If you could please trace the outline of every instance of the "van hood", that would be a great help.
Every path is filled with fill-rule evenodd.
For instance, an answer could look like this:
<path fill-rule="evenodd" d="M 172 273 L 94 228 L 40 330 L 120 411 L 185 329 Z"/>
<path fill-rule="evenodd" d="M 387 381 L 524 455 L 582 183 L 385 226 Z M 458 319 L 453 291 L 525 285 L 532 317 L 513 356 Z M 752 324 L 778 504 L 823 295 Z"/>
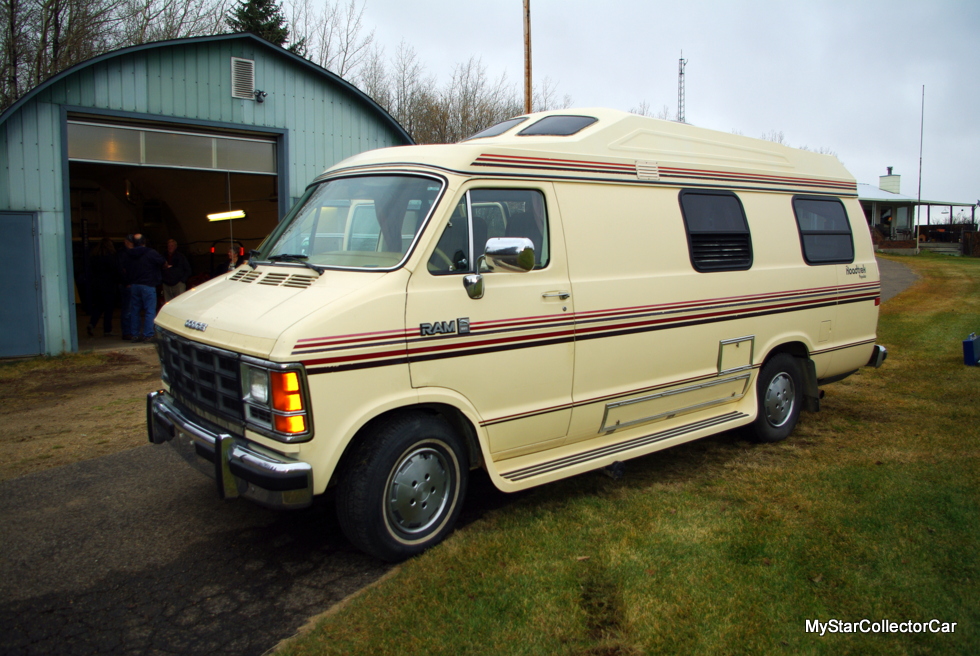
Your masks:
<path fill-rule="evenodd" d="M 157 326 L 196 341 L 258 357 L 268 357 L 282 333 L 303 319 L 353 293 L 378 284 L 384 278 L 397 272 L 333 271 L 328 269 L 321 275 L 307 269 L 287 266 L 259 265 L 254 270 L 245 264 L 234 271 L 187 291 L 163 306 L 156 318 Z"/>

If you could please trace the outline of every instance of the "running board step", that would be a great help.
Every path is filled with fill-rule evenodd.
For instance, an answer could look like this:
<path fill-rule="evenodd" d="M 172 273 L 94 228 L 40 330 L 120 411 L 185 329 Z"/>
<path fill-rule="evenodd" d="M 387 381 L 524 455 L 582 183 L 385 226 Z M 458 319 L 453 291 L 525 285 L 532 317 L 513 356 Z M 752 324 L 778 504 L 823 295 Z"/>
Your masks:
<path fill-rule="evenodd" d="M 656 443 L 665 440 L 717 426 L 748 417 L 744 412 L 731 412 L 726 414 L 627 440 L 622 442 L 507 472 L 500 474 L 503 478 L 515 482 L 605 457 Z"/>

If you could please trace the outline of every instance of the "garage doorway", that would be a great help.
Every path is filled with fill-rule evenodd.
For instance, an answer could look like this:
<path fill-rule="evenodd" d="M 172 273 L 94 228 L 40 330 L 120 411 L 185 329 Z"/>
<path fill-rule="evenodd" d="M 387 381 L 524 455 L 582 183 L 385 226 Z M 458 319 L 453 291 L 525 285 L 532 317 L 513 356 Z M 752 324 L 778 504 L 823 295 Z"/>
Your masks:
<path fill-rule="evenodd" d="M 229 246 L 242 253 L 256 247 L 276 225 L 280 216 L 280 186 L 277 136 L 227 131 L 201 130 L 177 126 L 133 124 L 70 116 L 68 122 L 68 154 L 73 266 L 76 284 L 76 298 L 85 314 L 90 314 L 90 253 L 106 237 L 120 250 L 125 235 L 141 232 L 148 237 L 149 246 L 165 254 L 167 240 L 174 239 L 191 263 L 192 273 L 189 287 L 209 279 L 218 265 L 226 262 Z M 206 215 L 232 209 L 245 211 L 245 218 L 232 221 L 209 222 Z"/>

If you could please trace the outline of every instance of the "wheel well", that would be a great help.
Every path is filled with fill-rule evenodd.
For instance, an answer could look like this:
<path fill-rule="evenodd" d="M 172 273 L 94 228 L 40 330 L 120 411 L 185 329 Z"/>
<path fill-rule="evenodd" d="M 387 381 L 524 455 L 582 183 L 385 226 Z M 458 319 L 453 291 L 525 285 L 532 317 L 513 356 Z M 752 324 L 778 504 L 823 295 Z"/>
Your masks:
<path fill-rule="evenodd" d="M 779 353 L 786 353 L 795 357 L 805 359 L 809 359 L 809 353 L 806 345 L 800 342 L 787 342 L 776 346 L 767 354 L 763 362 L 767 361 Z"/>
<path fill-rule="evenodd" d="M 337 473 L 343 470 L 346 460 L 356 444 L 378 424 L 395 415 L 406 412 L 421 411 L 442 417 L 464 439 L 469 459 L 470 469 L 481 466 L 483 461 L 482 454 L 474 427 L 464 414 L 454 407 L 446 404 L 428 403 L 395 408 L 387 411 L 373 418 L 360 428 L 345 448 L 344 452 L 337 465 L 329 485 L 336 484 Z"/>
<path fill-rule="evenodd" d="M 428 403 L 416 407 L 443 417 L 464 440 L 468 451 L 471 469 L 481 466 L 483 462 L 482 451 L 479 444 L 474 426 L 460 410 L 448 404 Z"/>

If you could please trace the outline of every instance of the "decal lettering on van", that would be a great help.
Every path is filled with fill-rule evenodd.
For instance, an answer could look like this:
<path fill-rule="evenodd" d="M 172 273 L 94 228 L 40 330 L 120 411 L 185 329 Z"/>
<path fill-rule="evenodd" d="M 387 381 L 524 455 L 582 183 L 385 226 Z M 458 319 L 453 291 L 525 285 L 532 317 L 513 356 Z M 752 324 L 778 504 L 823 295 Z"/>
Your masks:
<path fill-rule="evenodd" d="M 863 265 L 860 266 L 850 267 L 845 267 L 846 275 L 852 275 L 859 274 L 861 278 L 866 278 L 866 267 Z"/>
<path fill-rule="evenodd" d="M 457 333 L 461 335 L 470 333 L 469 318 L 458 318 L 457 320 L 445 321 L 439 321 L 431 323 L 424 323 L 420 324 L 420 334 L 422 337 L 440 334 L 448 334 Z"/>

